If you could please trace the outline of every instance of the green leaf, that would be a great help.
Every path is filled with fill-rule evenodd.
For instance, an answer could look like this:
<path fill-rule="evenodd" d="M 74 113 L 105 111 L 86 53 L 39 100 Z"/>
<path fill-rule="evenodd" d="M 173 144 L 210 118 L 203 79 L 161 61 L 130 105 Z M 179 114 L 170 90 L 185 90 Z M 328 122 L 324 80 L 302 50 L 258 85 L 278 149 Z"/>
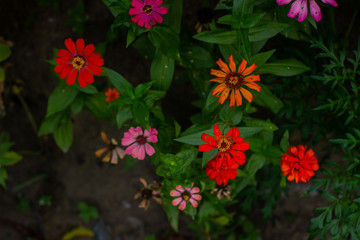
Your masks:
<path fill-rule="evenodd" d="M 111 69 L 104 67 L 102 67 L 103 71 L 103 73 L 109 80 L 114 87 L 119 91 L 121 95 L 127 95 L 126 89 L 130 89 L 134 88 L 132 86 L 125 78 L 115 71 Z"/>
<path fill-rule="evenodd" d="M 56 129 L 53 135 L 56 143 L 61 150 L 65 153 L 68 151 L 72 143 L 73 139 L 73 129 L 71 121 L 71 119 L 68 119 L 66 122 L 61 125 L 60 126 L 58 129 Z"/>
<path fill-rule="evenodd" d="M 283 105 L 282 101 L 273 94 L 271 92 L 267 87 L 261 84 L 258 84 L 262 87 L 260 91 L 261 92 L 254 91 L 252 92 L 253 96 L 253 102 L 268 109 L 273 113 L 278 113 L 283 106 Z"/>
<path fill-rule="evenodd" d="M 150 109 L 158 99 L 159 100 L 166 96 L 166 91 L 150 90 L 146 93 L 146 94 L 143 100 Z"/>
<path fill-rule="evenodd" d="M 165 55 L 159 50 L 157 50 L 154 58 L 151 65 L 150 74 L 151 81 L 155 82 L 154 83 L 154 88 L 157 90 L 167 91 L 171 84 L 173 77 L 175 65 L 175 60 L 170 58 Z"/>
<path fill-rule="evenodd" d="M 142 97 L 148 90 L 149 92 L 149 90 L 153 84 L 153 82 L 146 82 L 148 83 L 139 84 L 135 89 L 135 97 L 138 98 Z"/>
<path fill-rule="evenodd" d="M 124 123 L 129 120 L 133 118 L 133 117 L 130 106 L 127 106 L 119 110 L 118 111 L 116 115 L 116 121 L 119 129 L 120 128 L 121 128 Z"/>
<path fill-rule="evenodd" d="M 18 162 L 22 159 L 22 156 L 14 152 L 6 152 L 4 155 L 0 156 L 0 166 L 3 165 L 7 166 L 8 165 L 12 165 Z"/>
<path fill-rule="evenodd" d="M 0 156 L 4 155 L 14 143 L 10 142 L 4 142 L 0 143 Z"/>
<path fill-rule="evenodd" d="M 183 1 L 181 0 L 172 0 L 172 1 L 168 3 L 168 13 L 165 18 L 163 24 L 167 24 L 169 26 L 178 34 L 180 33 L 182 18 Z"/>
<path fill-rule="evenodd" d="M 305 65 L 297 60 L 295 59 L 283 59 L 285 60 L 280 60 L 265 64 L 258 70 L 259 74 L 272 74 L 278 76 L 284 76 L 284 77 L 288 76 L 292 76 L 300 74 L 306 71 L 310 70 L 310 68 Z"/>
<path fill-rule="evenodd" d="M 289 131 L 287 130 L 284 134 L 282 138 L 281 137 L 280 146 L 281 150 L 285 153 L 288 151 L 289 145 Z"/>
<path fill-rule="evenodd" d="M 145 103 L 144 103 L 140 101 L 134 101 L 133 105 L 132 106 L 132 113 L 134 121 L 141 125 L 143 127 L 147 127 L 147 126 L 149 122 L 149 111 Z"/>
<path fill-rule="evenodd" d="M 278 130 L 278 128 L 275 124 L 271 123 L 271 121 L 269 119 L 265 121 L 263 120 L 253 118 L 249 117 L 243 117 L 243 122 L 245 122 L 246 126 L 253 127 L 263 127 L 264 130 L 272 132 Z"/>
<path fill-rule="evenodd" d="M 203 152 L 202 163 L 202 168 L 204 168 L 209 161 L 215 157 L 216 157 L 216 156 L 219 152 L 219 151 L 216 147 L 215 149 L 205 152 Z"/>
<path fill-rule="evenodd" d="M 266 157 L 260 154 L 255 153 L 251 155 L 251 157 L 247 160 L 246 169 L 246 170 L 249 174 L 249 176 L 254 176 L 259 169 L 263 167 L 266 161 Z"/>
<path fill-rule="evenodd" d="M 156 48 L 161 50 L 163 54 L 170 58 L 176 59 L 179 55 L 179 51 L 180 41 L 178 34 L 171 28 L 163 25 L 159 26 L 153 26 L 149 32 L 148 36 L 150 41 L 151 41 Z"/>
<path fill-rule="evenodd" d="M 82 97 L 77 97 L 72 103 L 70 109 L 71 107 L 71 112 L 76 115 L 77 114 L 83 109 L 84 105 L 84 98 Z"/>
<path fill-rule="evenodd" d="M 251 47 L 249 39 L 249 30 L 247 29 L 241 29 L 237 30 L 237 39 L 240 46 L 239 47 L 241 56 L 248 61 L 251 61 Z"/>
<path fill-rule="evenodd" d="M 235 62 L 239 64 L 241 64 L 240 63 L 242 59 L 240 55 L 241 54 L 236 54 L 240 51 L 233 45 L 235 44 L 231 44 L 225 45 L 226 44 L 222 44 L 218 45 L 219 49 L 223 56 L 225 60 L 226 59 L 231 55 L 232 55 Z"/>
<path fill-rule="evenodd" d="M 249 38 L 250 42 L 254 42 L 259 41 L 266 40 L 276 35 L 288 27 L 288 25 L 283 23 L 272 22 L 260 21 L 257 26 L 250 28 L 249 33 Z"/>
<path fill-rule="evenodd" d="M 106 98 L 104 94 L 102 93 L 97 93 L 99 94 L 95 94 L 87 96 L 85 100 L 85 108 L 89 110 L 96 118 L 103 119 L 109 119 L 111 116 L 108 106 L 108 105 L 105 100 Z"/>
<path fill-rule="evenodd" d="M 179 213 L 178 209 L 171 204 L 171 201 L 163 201 L 163 202 L 162 206 L 166 213 L 171 226 L 175 232 L 178 232 L 178 225 L 179 217 Z"/>
<path fill-rule="evenodd" d="M 274 50 L 272 50 L 265 52 L 259 53 L 253 56 L 252 58 L 252 62 L 256 64 L 259 69 L 260 69 L 263 64 L 266 63 L 269 58 L 273 55 L 276 50 L 275 48 Z"/>
<path fill-rule="evenodd" d="M 7 178 L 8 177 L 7 172 L 5 169 L 0 166 L 0 184 L 5 188 L 6 186 L 5 181 Z"/>
<path fill-rule="evenodd" d="M 205 49 L 197 45 L 193 44 L 188 44 L 184 46 L 181 46 L 180 53 L 181 59 L 181 63 L 183 67 L 188 68 L 198 69 L 209 68 L 213 66 L 215 62 L 211 54 Z"/>
<path fill-rule="evenodd" d="M 97 208 L 93 206 L 86 204 L 88 203 L 83 202 L 79 202 L 77 206 L 78 206 L 78 209 L 80 212 L 79 216 L 86 222 L 89 222 L 91 218 L 93 218 L 95 219 L 99 217 L 99 214 Z"/>
<path fill-rule="evenodd" d="M 236 30 L 214 29 L 216 30 L 206 31 L 202 32 L 195 35 L 193 37 L 198 40 L 211 43 L 220 44 L 231 44 L 235 42 L 236 42 L 237 38 Z"/>
<path fill-rule="evenodd" d="M 248 14 L 252 13 L 254 4 L 254 1 L 252 0 L 234 0 L 233 5 L 233 13 L 234 15 L 243 16 L 246 14 Z"/>
<path fill-rule="evenodd" d="M 67 85 L 65 86 L 59 85 L 53 92 L 50 96 L 48 102 L 47 112 L 46 117 L 48 117 L 67 108 L 74 100 L 78 93 L 78 91 L 76 87 Z"/>
<path fill-rule="evenodd" d="M 11 55 L 11 51 L 9 46 L 3 43 L 0 43 L 0 62 L 5 60 L 6 59 Z"/>
<path fill-rule="evenodd" d="M 238 125 L 241 121 L 243 115 L 243 111 L 239 111 L 239 109 L 235 107 L 230 107 L 229 105 L 225 104 L 224 104 L 221 109 L 219 113 L 219 116 L 224 122 L 228 121 L 227 122 L 231 123 L 231 125 Z"/>
<path fill-rule="evenodd" d="M 57 129 L 66 114 L 65 115 L 65 111 L 61 111 L 50 116 L 51 117 L 46 117 L 42 124 L 41 125 L 38 134 L 40 136 L 52 133 Z"/>
<path fill-rule="evenodd" d="M 130 155 L 126 155 L 124 161 L 125 159 L 125 169 L 128 170 L 132 168 L 135 164 L 139 162 L 139 160 L 135 158 L 134 158 Z"/>
<path fill-rule="evenodd" d="M 85 87 L 80 87 L 79 85 L 75 84 L 76 88 L 82 92 L 89 94 L 94 94 L 98 92 L 98 91 L 95 86 L 94 86 L 90 84 L 89 84 Z"/>

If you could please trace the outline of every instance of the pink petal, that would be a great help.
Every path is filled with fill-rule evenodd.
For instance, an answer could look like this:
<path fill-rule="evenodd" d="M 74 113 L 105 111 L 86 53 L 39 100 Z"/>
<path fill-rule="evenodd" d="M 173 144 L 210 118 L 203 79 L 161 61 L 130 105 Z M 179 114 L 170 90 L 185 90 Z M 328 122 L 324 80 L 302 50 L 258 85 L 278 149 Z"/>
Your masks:
<path fill-rule="evenodd" d="M 200 191 L 198 187 L 194 187 L 190 192 L 191 194 L 198 193 Z"/>
<path fill-rule="evenodd" d="M 122 148 L 118 147 L 116 147 L 115 150 L 119 157 L 122 159 L 124 158 L 126 154 L 124 150 Z"/>
<path fill-rule="evenodd" d="M 141 19 L 143 20 L 145 24 L 145 28 L 150 29 L 151 27 L 150 23 L 150 19 L 145 19 L 147 20 Z M 153 12 L 153 14 L 154 14 L 154 13 Z"/>
<path fill-rule="evenodd" d="M 150 144 L 146 143 L 145 146 L 146 151 L 147 155 L 152 156 L 155 152 L 155 150 Z"/>
<path fill-rule="evenodd" d="M 162 4 L 164 2 L 161 0 L 152 0 L 153 9 L 154 9 Z"/>
<path fill-rule="evenodd" d="M 275 1 L 279 4 L 277 5 L 283 5 L 288 4 L 293 0 L 277 0 Z"/>
<path fill-rule="evenodd" d="M 198 194 L 192 194 L 191 198 L 192 198 L 199 201 L 202 199 L 202 196 Z"/>
<path fill-rule="evenodd" d="M 153 135 L 147 138 L 148 143 L 149 142 L 155 143 L 158 142 L 158 139 L 156 135 Z"/>
<path fill-rule="evenodd" d="M 181 185 L 177 185 L 176 187 L 176 191 L 177 190 L 182 193 L 184 192 L 184 190 Z"/>
<path fill-rule="evenodd" d="M 180 197 L 181 195 L 181 193 L 175 190 L 171 190 L 170 192 L 170 196 L 176 197 L 176 196 Z"/>
<path fill-rule="evenodd" d="M 140 145 L 137 143 L 132 144 L 134 145 L 130 145 L 130 146 L 126 148 L 125 153 L 129 155 L 133 153 L 131 152 Z"/>
<path fill-rule="evenodd" d="M 143 26 L 139 24 L 140 18 L 141 20 L 141 15 L 139 15 L 141 14 L 137 15 L 131 18 L 131 19 L 135 24 L 136 22 L 139 26 Z"/>
<path fill-rule="evenodd" d="M 145 147 L 144 145 L 140 145 L 140 146 L 137 151 L 137 158 L 140 160 L 144 160 L 145 156 Z"/>
<path fill-rule="evenodd" d="M 186 206 L 186 201 L 184 199 L 184 202 L 183 200 L 179 206 L 179 208 L 182 212 L 185 208 Z"/>
<path fill-rule="evenodd" d="M 307 0 L 296 0 L 291 6 L 291 7 L 288 13 L 288 16 L 292 18 L 296 17 L 296 15 L 300 15 L 298 17 L 298 21 L 301 22 L 306 18 L 307 14 Z"/>
<path fill-rule="evenodd" d="M 319 6 L 316 2 L 315 0 L 310 0 L 310 9 L 311 15 L 316 21 L 317 22 L 321 20 L 321 10 Z"/>
<path fill-rule="evenodd" d="M 186 186 L 185 191 L 190 192 L 191 190 L 191 189 L 187 187 Z"/>
<path fill-rule="evenodd" d="M 143 135 L 143 132 L 141 127 L 139 126 L 135 128 L 133 127 L 132 126 L 129 130 L 130 134 L 131 134 L 135 137 L 136 135 L 136 137 L 140 135 Z"/>
<path fill-rule="evenodd" d="M 129 15 L 134 15 L 138 14 L 142 12 L 142 10 L 138 8 L 130 8 L 129 11 Z"/>
<path fill-rule="evenodd" d="M 121 139 L 121 143 L 123 146 L 127 146 L 135 142 L 136 140 L 132 137 L 130 137 L 128 138 L 125 137 Z"/>
<path fill-rule="evenodd" d="M 115 151 L 114 152 L 113 150 L 111 159 L 110 163 L 113 164 L 117 164 L 118 163 L 118 159 L 117 155 Z"/>
<path fill-rule="evenodd" d="M 177 198 L 172 201 L 172 205 L 175 206 L 176 206 L 183 200 L 180 196 L 179 198 Z"/>
<path fill-rule="evenodd" d="M 189 200 L 193 207 L 196 207 L 194 208 L 198 207 L 198 202 L 195 200 L 191 198 Z"/>
<path fill-rule="evenodd" d="M 155 19 L 158 23 L 162 23 L 163 19 L 158 13 L 154 12 L 153 13 L 152 15 L 151 13 L 151 19 Z"/>
<path fill-rule="evenodd" d="M 138 0 L 132 0 L 131 5 L 132 6 L 137 8 L 141 8 L 141 10 L 144 5 L 144 3 L 142 1 Z"/>
<path fill-rule="evenodd" d="M 163 15 L 168 13 L 168 9 L 165 7 L 157 7 L 159 8 L 154 8 L 154 11 L 159 14 L 162 14 Z"/>
<path fill-rule="evenodd" d="M 334 0 L 321 0 L 323 3 L 333 5 L 331 6 L 337 7 L 338 5 L 336 1 Z"/>
<path fill-rule="evenodd" d="M 158 135 L 158 131 L 154 128 L 149 127 L 150 133 L 152 135 Z"/>

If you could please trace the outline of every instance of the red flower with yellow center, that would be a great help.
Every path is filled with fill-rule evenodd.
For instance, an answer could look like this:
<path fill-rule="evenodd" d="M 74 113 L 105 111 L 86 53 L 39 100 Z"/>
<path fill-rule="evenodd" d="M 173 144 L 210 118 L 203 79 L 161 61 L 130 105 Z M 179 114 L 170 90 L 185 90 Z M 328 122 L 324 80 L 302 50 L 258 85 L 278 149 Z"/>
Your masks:
<path fill-rule="evenodd" d="M 103 70 L 99 67 L 104 64 L 104 60 L 102 59 L 100 54 L 94 52 L 95 48 L 93 44 L 90 44 L 86 46 L 83 39 L 78 39 L 75 44 L 71 38 L 65 39 L 65 45 L 67 49 L 61 49 L 57 52 L 58 56 L 55 60 L 59 65 L 55 67 L 55 72 L 58 73 L 61 79 L 66 79 L 66 84 L 73 85 L 77 78 L 77 74 L 79 73 L 79 77 L 78 79 L 80 87 L 85 87 L 90 84 L 94 81 L 93 73 L 95 75 L 100 75 Z"/>
<path fill-rule="evenodd" d="M 112 88 L 114 89 L 109 88 L 105 93 L 106 97 L 107 96 L 106 100 L 109 104 L 110 103 L 119 97 L 120 94 L 119 93 L 117 90 L 118 89 Z"/>
<path fill-rule="evenodd" d="M 214 159 L 210 160 L 207 164 L 206 170 L 205 170 L 210 179 L 214 179 L 218 185 L 222 184 L 227 185 L 229 179 L 230 179 L 234 180 L 238 173 L 236 169 L 240 166 L 238 164 L 225 157 L 221 157 L 220 155 L 217 155 Z"/>
<path fill-rule="evenodd" d="M 202 134 L 201 138 L 206 144 L 199 145 L 199 151 L 204 152 L 212 150 L 217 148 L 219 151 L 219 157 L 226 157 L 229 162 L 232 158 L 237 164 L 241 165 L 245 163 L 246 155 L 242 151 L 249 150 L 250 144 L 246 142 L 245 143 L 243 138 L 239 137 L 240 131 L 235 127 L 231 128 L 224 138 L 216 122 L 214 126 L 214 131 L 215 139 L 208 134 L 204 133 Z"/>
<path fill-rule="evenodd" d="M 257 66 L 253 63 L 250 67 L 246 68 L 247 62 L 244 58 L 237 71 L 236 70 L 236 65 L 233 59 L 232 55 L 228 58 L 230 62 L 229 67 L 220 59 L 217 62 L 218 66 L 220 67 L 221 71 L 212 69 L 210 74 L 219 77 L 209 80 L 211 81 L 221 83 L 212 91 L 212 95 L 216 95 L 216 97 L 219 97 L 219 103 L 223 104 L 230 94 L 230 107 L 234 106 L 238 106 L 242 105 L 242 94 L 248 102 L 252 102 L 253 96 L 244 86 L 257 91 L 260 92 L 261 87 L 254 81 L 260 81 L 260 75 L 249 75 L 255 70 Z"/>
<path fill-rule="evenodd" d="M 282 157 L 281 163 L 281 170 L 284 176 L 286 176 L 289 181 L 295 180 L 297 184 L 299 181 L 306 182 L 316 173 L 313 172 L 319 169 L 318 161 L 314 154 L 313 149 L 306 150 L 306 146 L 300 145 L 296 147 L 294 146 L 289 147 L 288 154 L 284 153 Z"/>

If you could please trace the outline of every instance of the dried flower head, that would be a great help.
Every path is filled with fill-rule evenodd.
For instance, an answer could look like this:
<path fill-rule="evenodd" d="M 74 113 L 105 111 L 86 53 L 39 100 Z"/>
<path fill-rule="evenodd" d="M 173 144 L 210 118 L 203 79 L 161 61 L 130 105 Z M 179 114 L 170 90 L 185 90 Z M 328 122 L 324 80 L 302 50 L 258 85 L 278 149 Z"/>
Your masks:
<path fill-rule="evenodd" d="M 218 200 L 222 199 L 224 197 L 230 200 L 232 200 L 231 196 L 230 198 L 231 190 L 231 186 L 227 185 L 221 185 L 211 191 L 211 194 L 214 195 L 218 198 Z"/>
<path fill-rule="evenodd" d="M 139 178 L 140 182 L 143 184 L 144 188 L 142 188 L 140 192 L 139 192 L 134 196 L 134 200 L 135 200 L 141 197 L 143 199 L 142 200 L 138 206 L 140 208 L 144 208 L 145 212 L 148 208 L 150 203 L 151 198 L 152 199 L 156 202 L 161 205 L 162 204 L 162 200 L 160 197 L 159 189 L 160 191 L 162 187 L 160 183 L 156 181 L 148 185 L 145 179 L 143 178 Z"/>
<path fill-rule="evenodd" d="M 103 132 L 101 132 L 101 137 L 104 142 L 108 144 L 108 146 L 104 148 L 97 150 L 95 153 L 96 156 L 99 157 L 104 153 L 108 151 L 108 152 L 102 159 L 103 162 L 109 162 L 109 160 L 111 164 L 117 164 L 118 162 L 118 158 L 122 159 L 124 158 L 126 154 L 124 150 L 118 146 L 118 144 L 116 140 L 112 138 L 111 141 L 108 139 L 107 135 Z"/>

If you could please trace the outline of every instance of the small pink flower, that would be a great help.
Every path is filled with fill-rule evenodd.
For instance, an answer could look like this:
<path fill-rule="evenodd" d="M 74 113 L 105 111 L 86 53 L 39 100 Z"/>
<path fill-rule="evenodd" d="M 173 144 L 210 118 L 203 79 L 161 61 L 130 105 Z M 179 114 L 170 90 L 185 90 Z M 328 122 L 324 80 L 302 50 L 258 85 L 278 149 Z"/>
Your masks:
<path fill-rule="evenodd" d="M 295 18 L 298 14 L 298 21 L 301 22 L 305 20 L 307 16 L 308 12 L 307 0 L 295 0 L 292 4 L 288 13 L 288 17 Z M 310 11 L 311 15 L 317 22 L 321 20 L 321 10 L 319 6 L 316 2 L 316 0 L 309 0 L 310 7 Z M 338 5 L 336 1 L 334 0 L 321 0 L 323 3 L 333 5 L 331 6 L 337 7 Z M 277 0 L 275 1 L 279 4 L 277 5 L 283 5 L 288 4 L 293 0 Z"/>
<path fill-rule="evenodd" d="M 128 130 L 130 131 L 124 133 L 124 137 L 121 140 L 122 145 L 127 146 L 128 146 L 125 151 L 126 154 L 132 155 L 133 158 L 137 158 L 142 161 L 145 157 L 145 150 L 147 154 L 147 155 L 151 156 L 155 153 L 155 149 L 149 144 L 146 142 L 150 142 L 155 143 L 158 141 L 157 137 L 158 131 L 154 128 L 149 127 L 149 130 L 146 129 L 144 132 L 140 126 L 136 127 L 137 128 L 132 127 Z"/>
<path fill-rule="evenodd" d="M 192 205 L 192 206 L 196 208 L 198 205 L 197 201 L 200 201 L 202 198 L 203 197 L 199 194 L 195 194 L 198 193 L 200 191 L 198 187 L 195 187 L 193 188 L 194 183 L 192 183 L 191 188 L 185 188 L 185 189 L 180 185 L 178 185 L 176 186 L 176 190 L 171 190 L 170 192 L 170 196 L 177 197 L 172 202 L 173 206 L 175 206 L 179 205 L 179 209 L 182 211 L 184 210 L 186 206 L 186 202 L 189 201 Z"/>
<path fill-rule="evenodd" d="M 132 0 L 131 5 L 135 8 L 130 8 L 129 11 L 129 15 L 136 15 L 130 19 L 132 20 L 132 21 L 142 27 L 143 27 L 145 23 L 145 28 L 149 29 L 151 28 L 150 23 L 150 21 L 152 25 L 156 25 L 156 22 L 160 23 L 164 20 L 163 19 L 161 15 L 167 14 L 168 10 L 166 7 L 159 7 L 162 3 L 164 1 L 160 0 Z"/>

